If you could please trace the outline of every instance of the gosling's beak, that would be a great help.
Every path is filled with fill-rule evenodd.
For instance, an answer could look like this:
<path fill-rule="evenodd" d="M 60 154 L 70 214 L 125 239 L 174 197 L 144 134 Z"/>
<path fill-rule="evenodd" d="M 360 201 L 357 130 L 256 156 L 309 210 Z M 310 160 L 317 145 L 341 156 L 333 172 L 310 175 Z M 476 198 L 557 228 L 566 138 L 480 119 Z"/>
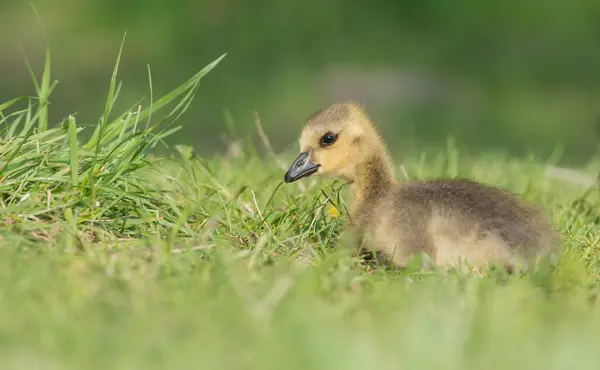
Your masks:
<path fill-rule="evenodd" d="M 303 152 L 296 158 L 286 173 L 284 179 L 286 183 L 292 182 L 304 177 L 308 176 L 314 173 L 319 169 L 319 165 L 311 162 L 309 156 L 309 152 Z"/>

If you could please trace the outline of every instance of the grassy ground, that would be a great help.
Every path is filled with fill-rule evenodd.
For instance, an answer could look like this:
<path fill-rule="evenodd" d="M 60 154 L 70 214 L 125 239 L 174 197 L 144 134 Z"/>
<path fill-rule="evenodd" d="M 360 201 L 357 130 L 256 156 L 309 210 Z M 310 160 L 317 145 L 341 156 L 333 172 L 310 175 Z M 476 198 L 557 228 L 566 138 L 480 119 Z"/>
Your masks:
<path fill-rule="evenodd" d="M 278 162 L 288 163 L 295 153 L 287 153 L 277 159 L 259 155 L 250 142 L 226 155 L 199 159 L 189 148 L 179 147 L 177 156 L 158 158 L 151 153 L 176 127 L 173 122 L 191 100 L 203 75 L 216 65 L 216 61 L 171 93 L 120 114 L 111 111 L 119 90 L 116 67 L 101 119 L 85 128 L 71 116 L 55 128 L 47 128 L 47 102 L 53 87 L 49 66 L 36 84 L 37 96 L 0 104 L 0 349 L 0 368 L 89 369 L 174 368 L 243 369 L 564 369 L 598 369 L 600 332 L 598 229 L 598 193 L 545 177 L 545 162 L 493 155 L 472 157 L 459 155 L 449 142 L 448 148 L 403 159 L 397 174 L 414 178 L 438 176 L 464 176 L 508 188 L 543 207 L 564 237 L 562 256 L 552 269 L 533 271 L 523 276 L 494 275 L 479 277 L 445 271 L 425 273 L 415 269 L 400 273 L 371 268 L 361 263 L 339 242 L 348 191 L 338 183 L 312 178 L 299 183 L 282 184 L 283 171 Z"/>

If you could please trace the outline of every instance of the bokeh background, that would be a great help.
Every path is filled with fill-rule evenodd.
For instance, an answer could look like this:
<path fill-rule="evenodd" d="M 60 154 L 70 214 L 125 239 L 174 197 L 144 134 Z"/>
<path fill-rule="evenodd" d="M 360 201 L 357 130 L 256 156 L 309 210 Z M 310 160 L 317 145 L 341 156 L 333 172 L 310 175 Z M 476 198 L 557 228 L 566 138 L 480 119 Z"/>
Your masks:
<path fill-rule="evenodd" d="M 0 101 L 34 92 L 19 46 L 23 47 L 36 71 L 41 74 L 45 43 L 49 40 L 53 51 L 53 79 L 60 81 L 52 99 L 51 116 L 55 123 L 70 113 L 77 112 L 78 124 L 94 125 L 101 114 L 113 64 L 123 35 L 127 34 L 120 75 L 124 85 L 118 106 L 122 110 L 149 93 L 146 64 L 151 65 L 155 97 L 170 90 L 223 53 L 229 54 L 203 81 L 192 108 L 179 122 L 185 126 L 170 141 L 191 145 L 207 154 L 226 149 L 221 137 L 231 120 L 237 137 L 255 136 L 252 111 L 257 111 L 276 151 L 295 150 L 296 140 L 303 119 L 322 106 L 335 101 L 354 99 L 363 101 L 384 133 L 395 155 L 445 144 L 449 135 L 455 138 L 457 147 L 470 152 L 501 151 L 517 156 L 533 155 L 546 159 L 558 148 L 562 148 L 561 163 L 582 164 L 597 152 L 600 134 L 600 2 L 596 0 L 490 0 L 381 0 L 368 2 L 356 0 L 249 0 L 33 0 L 46 29 L 47 40 L 28 1 L 0 1 Z"/>

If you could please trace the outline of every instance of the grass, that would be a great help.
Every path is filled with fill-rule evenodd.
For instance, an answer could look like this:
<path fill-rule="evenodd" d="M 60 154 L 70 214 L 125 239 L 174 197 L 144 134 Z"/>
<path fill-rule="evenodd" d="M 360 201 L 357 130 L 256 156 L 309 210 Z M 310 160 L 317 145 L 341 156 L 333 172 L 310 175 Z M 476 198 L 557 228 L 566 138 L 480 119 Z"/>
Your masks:
<path fill-rule="evenodd" d="M 115 115 L 112 108 L 119 94 L 118 71 L 120 51 L 99 121 L 91 127 L 81 126 L 73 115 L 56 125 L 48 124 L 49 97 L 56 84 L 51 82 L 49 58 L 40 83 L 32 72 L 37 95 L 0 103 L 0 367 L 59 369 L 203 368 L 210 369 L 462 369 L 596 369 L 600 356 L 597 346 L 600 336 L 598 193 L 545 177 L 545 162 L 498 155 L 465 156 L 456 151 L 450 140 L 447 148 L 402 159 L 398 173 L 414 178 L 441 176 L 465 176 L 509 189 L 541 205 L 563 235 L 562 253 L 555 267 L 518 276 L 493 275 L 477 277 L 450 271 L 421 272 L 417 269 L 395 272 L 365 266 L 338 240 L 346 210 L 347 190 L 340 183 L 314 178 L 296 184 L 282 184 L 283 171 L 272 157 L 263 157 L 249 140 L 236 155 L 196 156 L 191 148 L 177 146 L 174 155 L 159 158 L 151 152 L 176 130 L 176 119 L 188 108 L 202 78 L 219 63 L 220 57 L 166 96 Z M 284 153 L 276 160 L 287 163 L 295 153 Z"/>

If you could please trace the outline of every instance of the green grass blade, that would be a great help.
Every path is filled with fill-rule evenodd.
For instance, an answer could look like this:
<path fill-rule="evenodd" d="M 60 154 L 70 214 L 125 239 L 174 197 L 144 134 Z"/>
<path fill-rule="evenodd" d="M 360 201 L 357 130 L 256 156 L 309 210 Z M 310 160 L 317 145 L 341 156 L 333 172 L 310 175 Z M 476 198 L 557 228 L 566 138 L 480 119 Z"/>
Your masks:
<path fill-rule="evenodd" d="M 38 131 L 42 132 L 48 129 L 48 109 L 49 97 L 51 93 L 53 87 L 50 82 L 51 74 L 51 53 L 49 45 L 46 49 L 44 69 L 38 98 L 39 98 L 39 104 Z"/>
<path fill-rule="evenodd" d="M 145 109 L 140 113 L 139 120 L 147 119 L 150 115 L 159 110 L 173 101 L 178 97 L 188 91 L 188 89 L 192 88 L 197 85 L 204 76 L 217 66 L 217 64 L 227 55 L 225 53 L 198 72 L 191 78 L 155 102 L 152 106 Z"/>
<path fill-rule="evenodd" d="M 70 164 L 71 180 L 71 184 L 72 188 L 77 187 L 78 183 L 78 155 L 77 132 L 76 121 L 73 116 L 69 116 L 68 121 L 69 140 L 70 146 Z"/>
<path fill-rule="evenodd" d="M 150 107 L 149 105 L 150 112 L 147 119 L 146 126 L 146 130 L 147 130 L 150 124 L 152 115 L 154 99 L 153 98 L 154 93 L 153 91 L 153 87 L 151 69 L 149 64 L 147 65 L 148 77 L 149 86 L 150 98 Z"/>
<path fill-rule="evenodd" d="M 0 121 L 0 125 L 3 123 L 6 118 L 4 111 L 10 108 L 14 105 L 21 101 L 26 100 L 29 98 L 27 97 L 22 96 L 24 97 L 15 98 L 1 104 L 0 105 L 0 117 L 2 120 Z"/>
<path fill-rule="evenodd" d="M 110 113 L 111 113 L 116 96 L 117 91 L 116 86 L 117 85 L 116 81 L 120 64 L 124 44 L 126 37 L 126 32 L 120 46 L 114 66 L 109 85 L 108 93 L 102 117 L 100 121 L 99 127 L 95 134 L 97 134 L 97 137 L 93 137 L 96 141 L 96 158 L 99 153 L 103 135 L 105 129 L 109 122 Z"/>
<path fill-rule="evenodd" d="M 19 46 L 21 51 L 27 68 L 30 75 L 32 81 L 34 85 L 37 96 L 40 96 L 40 90 L 41 92 L 40 86 L 34 71 L 33 70 L 30 63 L 28 58 L 24 50 Z"/>

